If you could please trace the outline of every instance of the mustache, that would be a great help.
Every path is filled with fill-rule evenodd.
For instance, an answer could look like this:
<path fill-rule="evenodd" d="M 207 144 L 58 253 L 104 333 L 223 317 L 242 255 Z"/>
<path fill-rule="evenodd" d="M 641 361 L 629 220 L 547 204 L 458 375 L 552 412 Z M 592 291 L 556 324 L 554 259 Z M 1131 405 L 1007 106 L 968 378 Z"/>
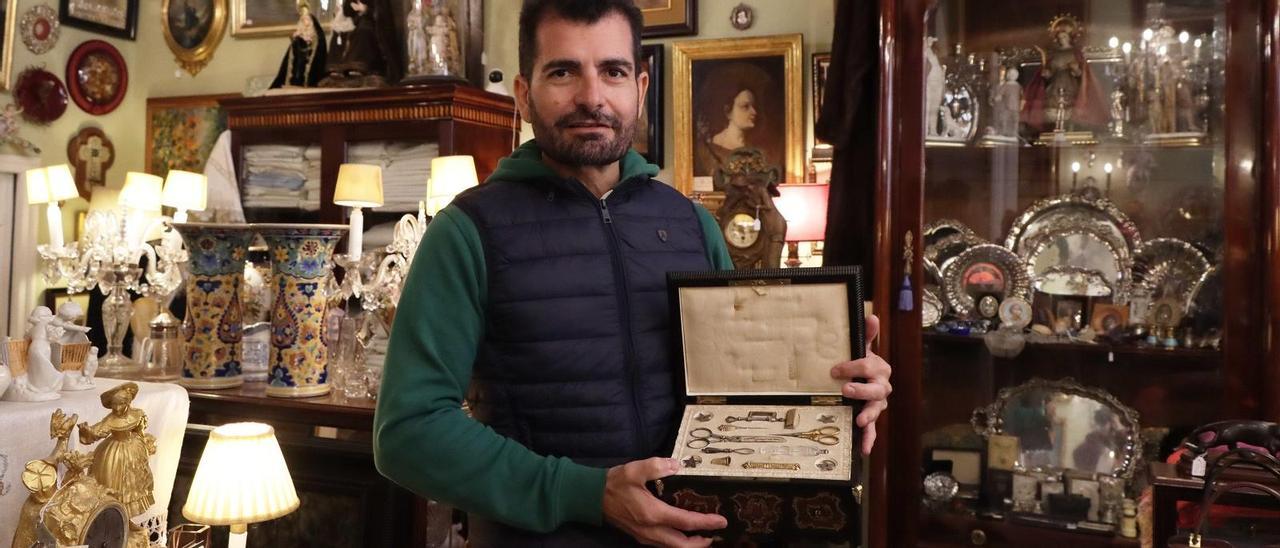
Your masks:
<path fill-rule="evenodd" d="M 607 126 L 615 130 L 621 129 L 621 121 L 616 117 L 610 115 L 598 110 L 592 111 L 579 108 L 579 109 L 558 119 L 555 124 L 557 128 L 564 128 L 575 125 L 588 124 L 594 124 Z"/>

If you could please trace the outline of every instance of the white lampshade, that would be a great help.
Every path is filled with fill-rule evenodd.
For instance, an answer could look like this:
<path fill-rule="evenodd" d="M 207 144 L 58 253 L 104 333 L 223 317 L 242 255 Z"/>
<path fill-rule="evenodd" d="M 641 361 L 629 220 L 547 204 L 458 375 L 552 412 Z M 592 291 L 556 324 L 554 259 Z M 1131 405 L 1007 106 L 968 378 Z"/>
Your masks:
<path fill-rule="evenodd" d="M 125 182 L 118 199 L 118 206 L 141 211 L 160 211 L 163 181 L 159 176 L 138 172 L 127 172 Z"/>
<path fill-rule="evenodd" d="M 60 164 L 46 168 L 46 175 L 51 201 L 63 201 L 73 199 L 79 197 L 79 195 L 75 180 L 70 168 L 67 164 Z"/>
<path fill-rule="evenodd" d="M 45 168 L 36 168 L 25 171 L 25 181 L 27 193 L 27 200 L 29 205 L 35 205 L 49 203 L 49 193 Z"/>
<path fill-rule="evenodd" d="M 382 206 L 384 202 L 383 195 L 381 166 L 364 164 L 342 164 L 339 170 L 334 199 L 334 203 L 338 205 L 357 208 Z"/>
<path fill-rule="evenodd" d="M 289 514 L 298 508 L 299 502 L 290 474 L 271 426 L 260 423 L 244 422 L 223 425 L 213 430 L 203 451 L 182 511 L 184 517 L 194 522 L 209 525 L 236 525 L 254 523 L 274 519 Z"/>
<path fill-rule="evenodd" d="M 452 199 L 462 192 L 479 184 L 473 156 L 468 155 L 444 156 L 433 158 L 431 166 L 431 177 L 428 182 L 426 209 L 427 214 L 434 216 L 452 201 Z"/>
<path fill-rule="evenodd" d="M 179 210 L 202 211 L 206 208 L 207 200 L 207 177 L 202 174 L 179 170 L 169 170 L 165 181 L 161 199 L 162 204 Z"/>

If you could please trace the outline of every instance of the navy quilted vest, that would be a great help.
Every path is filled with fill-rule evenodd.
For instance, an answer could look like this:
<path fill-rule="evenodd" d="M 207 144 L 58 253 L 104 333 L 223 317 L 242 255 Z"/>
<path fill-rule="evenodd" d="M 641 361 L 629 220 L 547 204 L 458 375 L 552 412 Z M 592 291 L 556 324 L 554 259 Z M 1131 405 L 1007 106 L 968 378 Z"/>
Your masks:
<path fill-rule="evenodd" d="M 668 338 L 669 317 L 665 275 L 668 271 L 711 270 L 695 205 L 671 187 L 641 175 L 623 182 L 602 202 L 574 180 L 490 181 L 463 194 L 453 201 L 476 224 L 484 249 L 489 283 L 485 333 L 474 367 L 469 399 L 475 418 L 542 455 L 565 456 L 585 465 L 606 467 L 661 454 L 674 439 L 680 395 L 676 393 L 678 366 Z M 510 529 L 495 537 L 487 525 L 473 521 L 473 534 L 489 538 L 481 546 L 498 542 L 555 546 L 579 543 L 555 534 L 536 541 Z M 585 539 L 608 531 L 585 532 Z"/>

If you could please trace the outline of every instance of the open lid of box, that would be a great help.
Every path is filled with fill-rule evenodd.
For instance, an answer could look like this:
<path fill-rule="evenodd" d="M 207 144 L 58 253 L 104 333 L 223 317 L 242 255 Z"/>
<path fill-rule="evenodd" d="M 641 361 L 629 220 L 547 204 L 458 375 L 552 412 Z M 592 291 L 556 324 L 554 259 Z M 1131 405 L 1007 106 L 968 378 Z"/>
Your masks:
<path fill-rule="evenodd" d="M 830 377 L 832 365 L 864 356 L 865 342 L 861 272 L 858 266 L 672 273 L 667 276 L 675 345 L 684 365 L 685 393 L 690 396 L 794 396 L 839 395 L 844 381 Z"/>

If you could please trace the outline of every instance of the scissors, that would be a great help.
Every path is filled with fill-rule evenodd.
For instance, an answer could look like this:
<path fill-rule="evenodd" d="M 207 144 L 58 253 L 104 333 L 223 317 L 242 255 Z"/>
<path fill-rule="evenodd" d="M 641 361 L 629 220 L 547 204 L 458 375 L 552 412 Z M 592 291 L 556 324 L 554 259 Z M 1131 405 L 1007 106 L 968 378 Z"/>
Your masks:
<path fill-rule="evenodd" d="M 698 428 L 690 431 L 689 433 L 692 438 L 686 443 L 687 447 L 694 449 L 699 449 L 704 448 L 714 443 L 730 442 L 733 443 L 779 443 L 787 441 L 779 436 L 722 436 L 714 434 L 709 428 Z"/>
<path fill-rule="evenodd" d="M 837 435 L 840 431 L 839 427 L 833 426 L 825 426 L 820 428 L 804 432 L 796 433 L 780 433 L 776 435 L 807 439 L 827 446 L 837 445 L 840 441 Z"/>

